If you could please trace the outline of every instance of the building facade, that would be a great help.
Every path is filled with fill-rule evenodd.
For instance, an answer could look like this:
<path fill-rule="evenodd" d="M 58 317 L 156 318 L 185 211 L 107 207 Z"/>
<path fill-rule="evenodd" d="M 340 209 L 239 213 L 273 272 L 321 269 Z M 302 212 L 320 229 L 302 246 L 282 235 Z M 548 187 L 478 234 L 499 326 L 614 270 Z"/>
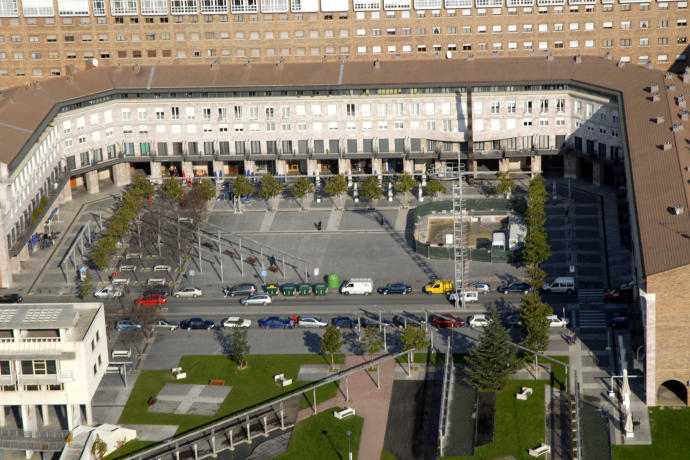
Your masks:
<path fill-rule="evenodd" d="M 22 84 L 83 69 L 98 61 L 99 65 L 199 64 L 215 62 L 251 62 L 361 60 L 403 58 L 521 57 L 544 53 L 558 56 L 579 54 L 602 55 L 607 53 L 622 62 L 649 63 L 660 69 L 668 69 L 675 64 L 684 65 L 687 54 L 687 1 L 601 0 L 385 0 L 362 1 L 332 0 L 218 0 L 208 1 L 186 0 L 0 0 L 0 87 Z"/>
<path fill-rule="evenodd" d="M 74 304 L 19 304 L 0 307 L 0 381 L 1 385 L 0 426 L 22 428 L 21 438 L 26 438 L 25 450 L 31 451 L 33 438 L 40 438 L 43 430 L 60 431 L 55 428 L 69 431 L 82 424 L 82 408 L 86 424 L 91 424 L 91 400 L 105 372 L 108 362 L 107 339 L 103 305 L 96 303 Z M 4 445 L 0 436 L 0 449 L 23 447 Z"/>

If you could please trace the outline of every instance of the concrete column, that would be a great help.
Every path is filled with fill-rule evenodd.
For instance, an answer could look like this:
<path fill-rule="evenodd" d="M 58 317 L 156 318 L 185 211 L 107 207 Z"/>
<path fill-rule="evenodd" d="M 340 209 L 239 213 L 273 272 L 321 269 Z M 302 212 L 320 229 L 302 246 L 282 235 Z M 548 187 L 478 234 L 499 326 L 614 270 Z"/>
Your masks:
<path fill-rule="evenodd" d="M 1 221 L 0 222 L 0 288 L 10 288 L 13 282 L 12 277 L 12 269 L 11 260 L 9 256 L 9 248 L 7 245 L 7 240 L 5 236 L 7 234 Z"/>
<path fill-rule="evenodd" d="M 154 183 L 158 182 L 163 179 L 162 178 L 162 166 L 160 162 L 151 161 L 150 163 L 149 161 L 151 172 L 151 179 Z"/>
<path fill-rule="evenodd" d="M 382 172 L 382 167 L 383 169 L 382 163 L 383 163 L 381 158 L 372 158 L 371 162 L 372 166 L 372 174 L 381 174 Z"/>
<path fill-rule="evenodd" d="M 224 177 L 226 175 L 225 164 L 223 161 L 212 161 L 213 172 L 211 172 L 211 175 L 214 175 L 214 173 L 218 176 L 220 176 L 221 171 Z"/>
<path fill-rule="evenodd" d="M 58 203 L 62 204 L 68 201 L 71 201 L 72 197 L 71 186 L 69 181 L 69 179 L 60 192 L 57 199 Z"/>
<path fill-rule="evenodd" d="M 411 175 L 414 174 L 414 160 L 403 159 L 403 172 Z"/>
<path fill-rule="evenodd" d="M 287 161 L 285 160 L 275 160 L 275 174 L 282 175 L 286 175 L 287 173 Z"/>
<path fill-rule="evenodd" d="M 182 161 L 182 173 L 184 173 L 185 177 L 188 178 L 193 178 L 194 176 L 192 164 L 192 162 L 186 161 Z"/>
<path fill-rule="evenodd" d="M 112 172 L 113 182 L 115 186 L 120 187 L 131 184 L 131 169 L 129 163 L 121 163 L 116 165 L 112 166 Z"/>
<path fill-rule="evenodd" d="M 502 172 L 508 172 L 510 168 L 509 167 L 509 159 L 507 158 L 501 158 L 503 159 L 499 159 L 499 171 Z"/>
<path fill-rule="evenodd" d="M 92 406 L 90 402 L 85 404 L 86 420 L 86 424 L 90 426 L 92 426 L 93 421 L 92 414 Z"/>
<path fill-rule="evenodd" d="M 98 170 L 93 170 L 86 173 L 85 174 L 86 187 L 89 194 L 94 194 L 99 193 L 99 189 Z"/>
<path fill-rule="evenodd" d="M 32 405 L 22 404 L 20 407 L 21 411 L 22 423 L 22 428 L 26 431 L 38 431 L 38 427 L 36 413 L 36 407 Z"/>
<path fill-rule="evenodd" d="M 564 178 L 574 179 L 577 178 L 578 168 L 578 161 L 576 157 L 572 155 L 566 153 L 564 156 Z"/>
<path fill-rule="evenodd" d="M 529 158 L 531 158 L 530 163 L 530 169 L 533 174 L 538 172 L 541 171 L 542 167 L 542 157 L 539 155 L 534 155 Z"/>
<path fill-rule="evenodd" d="M 72 406 L 70 404 L 66 404 L 65 407 L 66 416 L 67 420 L 67 426 L 69 431 L 71 431 L 75 428 L 74 421 L 74 415 L 72 410 Z"/>
<path fill-rule="evenodd" d="M 475 178 L 475 180 L 478 176 L 478 174 L 476 174 L 478 170 L 478 161 L 476 160 L 472 160 L 471 162 L 471 166 L 473 173 L 474 171 L 473 178 Z"/>
<path fill-rule="evenodd" d="M 6 406 L 0 406 L 0 427 L 4 427 L 6 424 L 6 416 L 5 414 Z"/>
<path fill-rule="evenodd" d="M 50 423 L 49 412 L 49 405 L 44 404 L 41 406 L 41 410 L 42 420 L 44 426 L 49 424 Z"/>
<path fill-rule="evenodd" d="M 320 165 L 318 160 L 311 159 L 307 159 L 306 161 L 307 167 L 307 175 L 312 176 L 316 175 L 317 171 L 320 173 Z"/>
<path fill-rule="evenodd" d="M 338 173 L 346 176 L 347 174 L 351 174 L 352 172 L 351 161 L 352 160 L 348 159 L 339 158 L 338 161 Z"/>
<path fill-rule="evenodd" d="M 592 181 L 593 185 L 597 186 L 601 186 L 603 179 L 603 166 L 600 162 L 595 160 L 592 165 L 593 169 L 593 179 Z"/>
<path fill-rule="evenodd" d="M 245 172 L 249 171 L 250 172 L 255 172 L 255 165 L 254 161 L 250 160 L 244 160 L 244 168 Z"/>

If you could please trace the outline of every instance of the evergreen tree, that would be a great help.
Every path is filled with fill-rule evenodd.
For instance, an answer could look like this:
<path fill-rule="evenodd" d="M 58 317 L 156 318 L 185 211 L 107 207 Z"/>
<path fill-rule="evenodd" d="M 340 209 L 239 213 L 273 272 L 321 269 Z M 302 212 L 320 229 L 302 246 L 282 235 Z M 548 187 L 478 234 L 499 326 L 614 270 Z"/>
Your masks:
<path fill-rule="evenodd" d="M 501 325 L 496 308 L 492 307 L 489 313 L 490 322 L 483 330 L 480 336 L 479 344 L 470 350 L 468 358 L 467 382 L 481 390 L 502 390 L 505 386 L 510 375 L 514 370 L 516 362 L 516 349 L 512 344 L 507 329 Z"/>
<path fill-rule="evenodd" d="M 529 229 L 525 238 L 525 247 L 523 253 L 523 260 L 527 266 L 537 266 L 547 260 L 551 256 L 550 247 L 547 241 L 545 232 L 541 229 Z"/>
<path fill-rule="evenodd" d="M 250 346 L 247 337 L 247 329 L 243 328 L 234 328 L 231 336 L 232 338 L 232 347 L 230 355 L 231 359 L 237 363 L 239 369 L 243 369 L 247 367 L 247 356 L 250 351 Z"/>
<path fill-rule="evenodd" d="M 502 195 L 506 198 L 510 198 L 511 195 L 515 189 L 515 185 L 513 180 L 510 176 L 508 172 L 497 172 L 496 177 L 499 181 L 495 188 L 496 192 Z"/>
<path fill-rule="evenodd" d="M 543 302 L 538 292 L 532 292 L 522 297 L 521 301 L 520 316 L 522 331 L 524 335 L 523 345 L 531 350 L 538 352 L 544 352 L 548 346 L 549 337 L 548 334 L 549 326 L 546 316 L 553 314 L 551 307 L 547 304 Z"/>

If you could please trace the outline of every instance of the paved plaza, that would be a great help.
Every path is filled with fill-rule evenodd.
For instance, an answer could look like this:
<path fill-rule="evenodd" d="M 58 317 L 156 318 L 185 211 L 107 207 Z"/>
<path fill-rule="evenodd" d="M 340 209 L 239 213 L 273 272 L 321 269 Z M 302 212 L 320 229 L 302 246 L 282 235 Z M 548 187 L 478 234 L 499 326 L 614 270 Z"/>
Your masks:
<path fill-rule="evenodd" d="M 211 416 L 215 414 L 232 389 L 232 386 L 218 386 L 187 384 L 167 383 L 159 392 L 154 403 L 147 409 L 151 412 L 156 412 L 180 414 Z"/>

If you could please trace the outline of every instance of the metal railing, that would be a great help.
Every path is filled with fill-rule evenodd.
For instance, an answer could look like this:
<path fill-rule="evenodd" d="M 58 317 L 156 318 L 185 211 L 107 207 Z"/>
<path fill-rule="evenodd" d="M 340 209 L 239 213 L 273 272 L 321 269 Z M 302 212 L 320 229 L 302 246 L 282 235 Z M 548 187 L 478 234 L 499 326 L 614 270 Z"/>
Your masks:
<path fill-rule="evenodd" d="M 453 369 L 452 365 L 454 361 L 452 350 L 451 340 L 449 340 L 445 357 L 443 382 L 439 420 L 438 443 L 438 453 L 440 457 L 444 456 L 446 436 L 449 425 L 450 401 L 452 395 L 451 384 L 451 380 Z"/>
<path fill-rule="evenodd" d="M 0 429 L 0 438 L 20 438 L 43 439 L 65 440 L 71 432 L 68 430 L 43 430 L 33 431 L 14 428 L 8 428 L 4 427 Z"/>
<path fill-rule="evenodd" d="M 0 450 L 8 450 L 44 452 L 58 452 L 62 451 L 65 445 L 65 441 L 48 441 L 26 440 L 10 440 L 0 439 Z"/>

